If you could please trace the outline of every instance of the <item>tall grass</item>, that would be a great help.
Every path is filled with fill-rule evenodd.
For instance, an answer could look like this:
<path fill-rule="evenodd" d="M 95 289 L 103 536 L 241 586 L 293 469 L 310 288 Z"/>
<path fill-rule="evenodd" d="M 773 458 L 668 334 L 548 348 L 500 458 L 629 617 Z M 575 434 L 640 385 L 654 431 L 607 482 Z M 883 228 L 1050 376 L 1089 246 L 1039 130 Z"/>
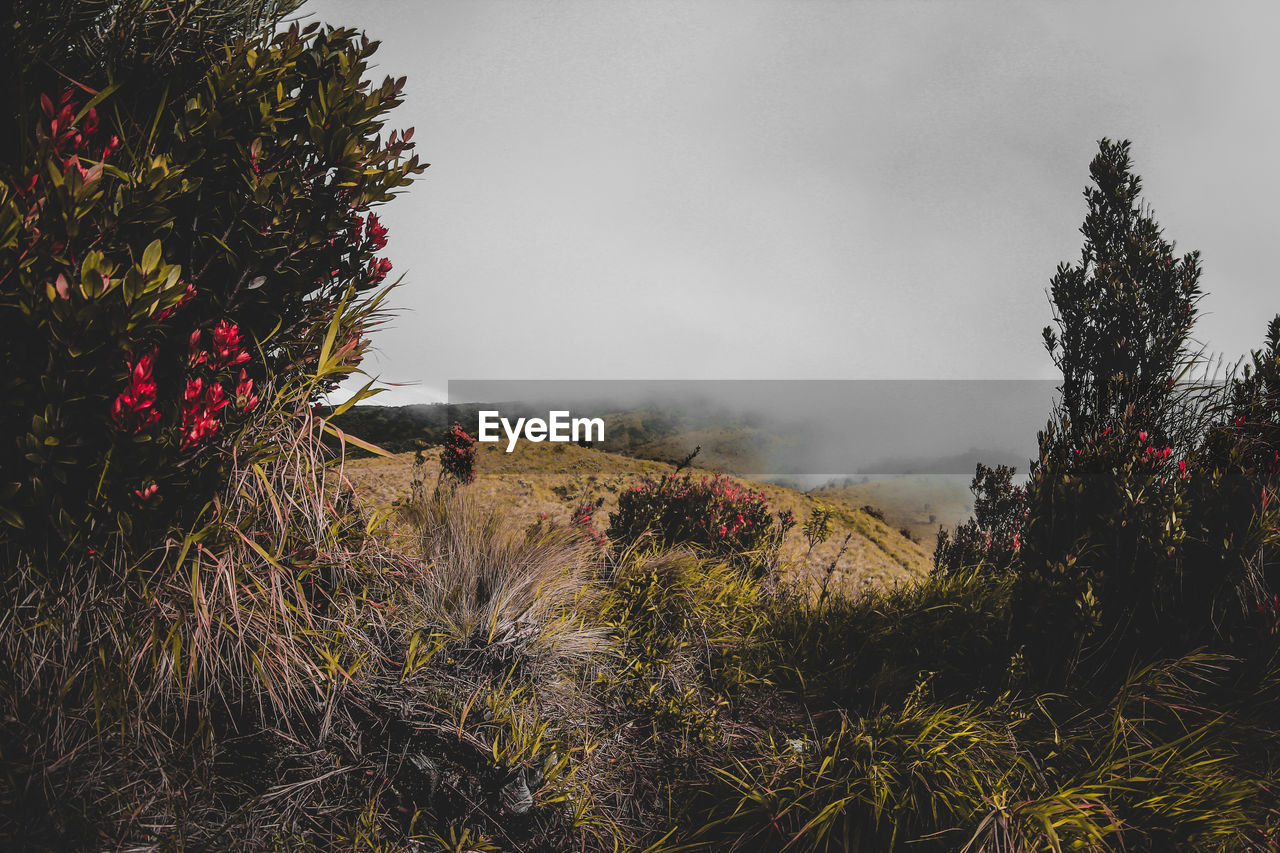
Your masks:
<path fill-rule="evenodd" d="M 604 644 L 605 630 L 587 625 L 574 608 L 581 596 L 588 595 L 598 572 L 598 552 L 577 530 L 537 525 L 529 528 L 517 527 L 511 518 L 477 505 L 465 490 L 455 492 L 443 491 L 407 506 L 403 513 L 417 527 L 421 580 L 405 590 L 418 609 L 413 618 L 426 628 L 458 644 L 456 652 L 478 666 L 508 666 L 518 661 L 533 665 L 550 656 L 559 668 L 589 661 Z"/>
<path fill-rule="evenodd" d="M 1280 737 L 1267 715 L 1274 700 L 1239 692 L 1232 661 L 1196 654 L 1134 673 L 1115 697 L 1100 705 L 1048 696 L 949 707 L 914 696 L 871 717 L 853 718 L 841 713 L 829 733 L 819 727 L 769 736 L 754 754 L 717 772 L 722 785 L 707 797 L 709 819 L 693 836 L 707 850 L 1112 850 L 1274 850 L 1278 817 L 1273 764 Z"/>

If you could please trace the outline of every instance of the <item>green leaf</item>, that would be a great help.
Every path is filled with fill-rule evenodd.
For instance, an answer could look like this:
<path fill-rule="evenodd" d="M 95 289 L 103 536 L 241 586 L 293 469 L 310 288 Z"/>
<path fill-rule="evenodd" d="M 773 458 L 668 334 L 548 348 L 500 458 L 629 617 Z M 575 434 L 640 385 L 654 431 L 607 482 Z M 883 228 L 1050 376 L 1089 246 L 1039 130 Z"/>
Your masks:
<path fill-rule="evenodd" d="M 161 243 L 158 239 L 152 241 L 144 251 L 141 264 L 142 273 L 149 275 L 155 270 L 161 259 L 162 255 L 162 248 Z"/>

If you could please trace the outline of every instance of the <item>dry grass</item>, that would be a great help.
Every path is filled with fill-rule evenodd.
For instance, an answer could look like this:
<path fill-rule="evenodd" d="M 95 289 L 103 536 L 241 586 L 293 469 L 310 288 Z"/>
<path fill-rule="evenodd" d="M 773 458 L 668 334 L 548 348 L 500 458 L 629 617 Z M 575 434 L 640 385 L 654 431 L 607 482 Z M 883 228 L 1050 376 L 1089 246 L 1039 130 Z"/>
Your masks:
<path fill-rule="evenodd" d="M 476 480 L 466 489 L 476 501 L 532 523 L 545 513 L 548 521 L 567 525 L 574 510 L 582 500 L 602 500 L 595 516 L 603 529 L 620 490 L 646 477 L 670 472 L 672 466 L 567 444 L 532 444 L 524 441 L 510 455 L 494 444 L 477 445 Z M 831 537 L 808 554 L 801 538 L 793 535 L 783 546 L 781 561 L 796 578 L 807 576 L 825 578 L 834 560 L 833 584 L 848 594 L 905 583 L 927 574 L 932 564 L 932 548 L 906 539 L 895 528 L 860 511 L 861 505 L 820 494 L 811 495 L 772 484 L 749 483 L 750 487 L 764 493 L 772 509 L 791 509 L 801 521 L 821 502 L 836 509 Z M 414 474 L 413 454 L 401 454 L 392 459 L 360 459 L 349 462 L 346 470 L 362 502 L 372 510 L 408 499 Z M 425 477 L 432 482 L 438 472 L 438 450 L 425 451 Z M 711 476 L 712 472 L 695 468 L 692 474 Z M 841 548 L 846 534 L 852 534 L 843 554 Z"/>
<path fill-rule="evenodd" d="M 584 536 L 568 528 L 540 524 L 520 529 L 511 518 L 479 503 L 464 489 L 454 492 L 444 491 L 404 507 L 401 515 L 417 533 L 415 549 L 422 562 L 422 579 L 406 592 L 421 608 L 420 620 L 448 637 L 495 655 L 501 649 L 505 658 L 556 659 L 558 667 L 590 659 L 603 645 L 604 630 L 585 626 L 575 612 L 575 603 L 589 593 L 598 571 L 599 552 Z"/>

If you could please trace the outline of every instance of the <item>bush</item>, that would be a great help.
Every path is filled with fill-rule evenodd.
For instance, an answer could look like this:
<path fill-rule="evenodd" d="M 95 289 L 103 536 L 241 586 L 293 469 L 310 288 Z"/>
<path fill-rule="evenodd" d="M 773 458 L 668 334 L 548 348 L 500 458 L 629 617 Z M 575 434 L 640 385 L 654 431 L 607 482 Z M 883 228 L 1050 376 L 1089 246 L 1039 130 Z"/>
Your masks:
<path fill-rule="evenodd" d="M 378 300 L 364 295 L 384 280 L 391 264 L 378 256 L 387 234 L 370 209 L 424 168 L 409 154 L 411 131 L 381 136 L 383 115 L 398 103 L 401 84 L 390 80 L 372 89 L 362 80 L 375 45 L 348 31 L 294 28 L 234 43 L 189 93 L 105 84 L 94 97 L 67 91 L 27 91 L 20 109 L 36 117 L 13 160 L 0 163 L 0 267 L 4 268 L 0 352 L 5 365 L 0 433 L 13 439 L 0 444 L 0 540 L 34 548 L 100 548 L 114 535 L 153 537 L 171 523 L 189 525 L 226 479 L 234 446 L 245 450 L 245 427 L 258 407 L 296 412 L 309 401 L 292 396 L 301 390 L 315 398 L 356 368 Z M 288 383 L 280 376 L 320 375 L 320 384 Z"/>
<path fill-rule="evenodd" d="M 475 438 L 470 435 L 456 422 L 445 435 L 440 457 L 442 477 L 447 477 L 460 484 L 469 484 L 474 479 L 475 445 Z"/>
<path fill-rule="evenodd" d="M 966 701 L 996 696 L 1007 688 L 1013 651 L 1008 642 L 1012 577 L 969 569 L 931 577 L 889 591 L 872 591 L 856 599 L 833 596 L 814 601 L 809 596 L 782 595 L 765 609 L 758 643 L 744 655 L 744 666 L 786 693 L 858 712 L 873 713 L 883 705 L 901 702 L 924 681 L 932 698 Z"/>
<path fill-rule="evenodd" d="M 666 475 L 658 479 L 649 478 L 619 494 L 617 510 L 610 514 L 609 538 L 621 547 L 633 545 L 646 537 L 664 546 L 691 545 L 754 567 L 761 574 L 767 570 L 788 527 L 788 514 L 781 514 L 775 523 L 763 494 L 741 486 L 717 474 L 696 480 L 690 475 Z"/>
<path fill-rule="evenodd" d="M 1177 654 L 1248 631 L 1245 609 L 1265 597 L 1264 551 L 1276 538 L 1277 509 L 1268 505 L 1269 481 L 1261 445 L 1245 446 L 1243 425 L 1253 416 L 1233 410 L 1230 400 L 1250 397 L 1238 377 L 1226 383 L 1177 381 L 1203 362 L 1187 346 L 1200 294 L 1198 254 L 1177 257 L 1139 198 L 1141 181 L 1131 170 L 1128 144 L 1103 141 L 1090 169 L 1095 186 L 1086 191 L 1085 245 L 1079 265 L 1060 265 L 1051 287 L 1058 330 L 1045 329 L 1046 346 L 1063 372 L 1062 401 L 1044 432 L 1025 492 L 1027 516 L 1018 534 L 1020 549 L 1012 562 L 1020 575 L 1015 631 L 1026 645 L 1036 673 L 1060 679 L 1086 659 L 1120 677 L 1132 661 Z M 1268 357 L 1258 353 L 1254 364 L 1264 368 Z"/>

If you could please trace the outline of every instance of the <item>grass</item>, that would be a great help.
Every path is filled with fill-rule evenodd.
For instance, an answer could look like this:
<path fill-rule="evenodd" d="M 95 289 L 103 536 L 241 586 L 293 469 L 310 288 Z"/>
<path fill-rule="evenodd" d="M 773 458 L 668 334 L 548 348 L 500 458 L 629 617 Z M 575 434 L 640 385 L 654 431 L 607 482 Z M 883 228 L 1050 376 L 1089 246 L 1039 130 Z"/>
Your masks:
<path fill-rule="evenodd" d="M 1280 668 L 1264 654 L 1246 660 L 1200 652 L 1146 664 L 1112 687 L 1094 683 L 1067 695 L 1043 692 L 1009 640 L 1013 578 L 961 572 L 870 588 L 829 582 L 847 536 L 895 543 L 888 526 L 839 504 L 820 557 L 795 529 L 778 577 L 758 579 L 723 560 L 682 548 L 607 548 L 567 519 L 585 491 L 604 497 L 627 471 L 606 454 L 574 448 L 502 463 L 521 467 L 482 471 L 473 486 L 432 488 L 435 469 L 424 463 L 389 516 L 356 496 L 369 471 L 326 462 L 312 423 L 295 432 L 276 430 L 277 450 L 265 463 L 240 467 L 200 528 L 140 562 L 103 554 L 103 565 L 40 572 L 32 561 L 18 566 L 0 615 L 3 835 L 20 848 L 649 851 L 1028 850 L 1268 850 L 1277 840 Z M 805 514 L 807 497 L 775 488 L 775 496 Z M 499 499 L 503 482 L 528 503 Z"/>
<path fill-rule="evenodd" d="M 639 481 L 645 475 L 657 476 L 671 471 L 669 465 L 571 445 L 522 443 L 509 455 L 492 443 L 477 445 L 476 481 L 466 488 L 478 502 L 532 523 L 546 513 L 547 521 L 567 524 L 574 509 L 584 500 L 602 500 L 596 516 L 603 519 L 615 507 L 617 491 Z M 824 576 L 847 533 L 854 534 L 835 568 L 836 583 L 852 594 L 902 583 L 929 573 L 933 548 L 905 539 L 893 524 L 883 523 L 861 511 L 862 503 L 848 503 L 769 484 L 749 483 L 750 487 L 764 493 L 774 510 L 790 509 L 802 520 L 820 502 L 832 505 L 838 513 L 830 538 L 807 554 L 804 540 L 795 536 L 785 543 L 781 558 L 792 576 Z M 357 459 L 348 463 L 346 472 L 371 512 L 408 499 L 414 475 L 413 454 L 400 454 L 392 458 Z M 438 473 L 438 450 L 427 450 L 425 455 L 424 479 L 433 483 Z M 712 472 L 694 468 L 695 476 L 711 476 Z"/>

